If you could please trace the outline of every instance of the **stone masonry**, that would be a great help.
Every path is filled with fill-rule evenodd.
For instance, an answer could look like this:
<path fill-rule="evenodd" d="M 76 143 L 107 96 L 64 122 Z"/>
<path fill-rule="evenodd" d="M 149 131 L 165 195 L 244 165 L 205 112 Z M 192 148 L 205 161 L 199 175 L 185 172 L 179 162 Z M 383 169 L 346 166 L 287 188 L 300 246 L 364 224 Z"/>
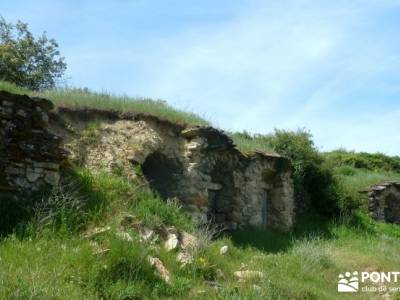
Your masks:
<path fill-rule="evenodd" d="M 228 229 L 234 229 L 241 226 L 251 225 L 259 227 L 287 231 L 292 227 L 294 219 L 294 194 L 289 161 L 278 155 L 258 152 L 246 155 L 237 150 L 231 139 L 221 131 L 208 127 L 191 127 L 177 125 L 148 116 L 131 116 L 121 115 L 117 118 L 109 113 L 96 111 L 74 112 L 65 110 L 59 114 L 71 124 L 77 124 L 78 120 L 102 120 L 94 135 L 90 139 L 76 140 L 69 146 L 73 159 L 93 171 L 106 169 L 111 170 L 125 169 L 130 176 L 134 176 L 134 166 L 140 166 L 147 181 L 164 199 L 177 198 L 186 211 L 202 222 L 212 221 Z"/>
<path fill-rule="evenodd" d="M 362 191 L 362 193 L 366 194 L 368 198 L 368 206 L 371 217 L 378 221 L 400 224 L 400 182 L 385 182 L 380 184 L 372 186 L 367 189 Z"/>
<path fill-rule="evenodd" d="M 83 166 L 94 172 L 101 170 L 118 171 L 133 177 L 138 176 L 137 171 L 139 166 L 145 178 L 153 189 L 164 199 L 176 198 L 186 211 L 200 222 L 213 222 L 228 230 L 249 225 L 283 231 L 291 230 L 294 219 L 294 194 L 289 161 L 278 155 L 259 152 L 245 154 L 237 150 L 231 139 L 222 131 L 209 127 L 189 127 L 183 124 L 176 124 L 150 115 L 90 109 L 53 108 L 53 104 L 47 100 L 0 92 L 0 199 L 6 196 L 28 199 L 31 193 L 47 185 L 56 185 L 60 177 L 60 167 L 66 159 L 71 163 Z M 95 128 L 91 124 L 97 124 Z"/>
<path fill-rule="evenodd" d="M 23 95 L 16 95 L 1 91 L 0 94 L 0 198 L 8 196 L 19 196 L 24 197 L 46 185 L 54 185 L 58 183 L 60 162 L 64 159 L 64 152 L 60 146 L 61 139 L 47 130 L 49 119 L 49 111 L 53 109 L 53 105 L 50 101 L 43 99 L 33 98 Z"/>

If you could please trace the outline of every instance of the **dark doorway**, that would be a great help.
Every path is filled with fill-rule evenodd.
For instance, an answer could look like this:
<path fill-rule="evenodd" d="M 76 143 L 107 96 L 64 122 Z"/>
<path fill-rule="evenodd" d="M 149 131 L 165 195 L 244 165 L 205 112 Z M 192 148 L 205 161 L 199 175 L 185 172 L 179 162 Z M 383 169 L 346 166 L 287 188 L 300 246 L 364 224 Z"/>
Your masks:
<path fill-rule="evenodd" d="M 163 154 L 159 152 L 155 152 L 147 157 L 145 161 L 142 165 L 143 174 L 153 189 L 159 193 L 162 198 L 167 198 L 176 196 L 179 188 L 179 180 L 183 173 L 181 164 L 177 159 L 170 158 Z"/>
<path fill-rule="evenodd" d="M 386 197 L 385 202 L 385 221 L 388 222 L 393 223 L 400 224 L 400 199 L 397 199 L 395 195 L 391 193 Z"/>

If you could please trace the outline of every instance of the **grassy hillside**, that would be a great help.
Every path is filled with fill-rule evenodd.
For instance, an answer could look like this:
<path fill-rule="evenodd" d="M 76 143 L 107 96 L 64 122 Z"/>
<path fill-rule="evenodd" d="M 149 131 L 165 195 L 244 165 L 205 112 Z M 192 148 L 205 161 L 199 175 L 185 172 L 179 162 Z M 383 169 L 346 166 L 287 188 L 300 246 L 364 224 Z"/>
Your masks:
<path fill-rule="evenodd" d="M 338 183 L 340 192 L 341 202 L 349 207 L 362 207 L 367 205 L 366 200 L 359 192 L 369 186 L 388 181 L 400 181 L 400 157 L 396 156 L 392 157 L 379 153 L 359 153 L 351 151 L 339 150 L 323 153 L 324 165 L 331 170 Z"/>
<path fill-rule="evenodd" d="M 388 180 L 400 180 L 399 158 L 376 154 L 347 152 L 342 150 L 321 154 L 313 143 L 310 134 L 303 130 L 292 132 L 278 130 L 269 135 L 251 135 L 247 133 L 230 133 L 240 149 L 247 151 L 259 150 L 279 153 L 291 159 L 293 167 L 296 191 L 309 201 L 311 209 L 298 219 L 295 227 L 289 235 L 247 228 L 230 235 L 213 236 L 212 228 L 197 227 L 175 201 L 164 202 L 148 188 L 137 171 L 138 176 L 133 180 L 121 173 L 108 173 L 104 171 L 94 174 L 81 167 L 74 167 L 66 173 L 60 186 L 51 191 L 42 191 L 35 195 L 35 205 L 30 209 L 23 209 L 11 201 L 0 203 L 6 212 L 0 219 L 1 236 L 0 243 L 0 299 L 380 299 L 384 296 L 377 293 L 337 294 L 337 274 L 348 270 L 393 271 L 400 266 L 400 226 L 373 222 L 363 209 L 363 200 L 358 191 L 366 186 Z M 59 106 L 80 107 L 84 106 L 125 111 L 131 110 L 155 115 L 174 122 L 203 125 L 208 123 L 198 116 L 172 108 L 162 101 L 113 96 L 74 89 L 55 90 L 36 93 L 18 88 L 11 84 L 0 82 L 0 90 L 49 98 Z M 172 226 L 196 236 L 200 243 L 189 251 L 193 256 L 193 262 L 183 267 L 176 261 L 177 251 L 166 252 L 159 237 L 143 243 L 136 228 L 123 229 L 131 238 L 121 235 L 121 221 L 125 216 L 131 216 L 142 225 L 155 230 L 163 226 Z M 171 274 L 171 283 L 166 283 L 156 275 L 148 260 L 148 256 L 159 257 Z M 262 271 L 264 276 L 240 281 L 233 274 L 240 270 Z M 230 248 L 224 256 L 219 252 L 224 244 Z"/>
<path fill-rule="evenodd" d="M 374 223 L 361 213 L 356 221 L 337 223 L 324 220 L 314 215 L 312 224 L 308 216 L 299 222 L 292 234 L 286 235 L 249 229 L 237 232 L 232 236 L 221 236 L 212 241 L 207 238 L 206 231 L 195 226 L 175 203 L 164 203 L 139 182 L 129 182 L 120 175 L 108 173 L 93 175 L 83 169 L 75 169 L 61 189 L 52 192 L 47 200 L 40 205 L 18 231 L 3 238 L 0 243 L 0 299 L 172 299 L 347 299 L 362 298 L 362 294 L 350 297 L 338 296 L 336 289 L 337 274 L 346 270 L 388 270 L 400 265 L 400 229 L 396 226 Z M 140 242 L 134 229 L 126 231 L 133 237 L 132 241 L 123 240 L 118 234 L 121 217 L 127 214 L 134 215 L 148 226 L 154 228 L 163 224 L 190 232 L 201 238 L 202 244 L 194 252 L 195 261 L 183 268 L 176 261 L 176 251 L 166 252 L 158 240 L 147 243 Z M 157 277 L 146 259 L 147 255 L 159 257 L 172 274 L 171 282 L 167 284 Z M 265 276 L 241 282 L 232 274 L 239 270 L 254 270 L 263 272 Z M 111 229 L 92 238 L 86 238 L 85 234 L 97 228 L 107 228 Z M 229 245 L 228 253 L 222 256 L 219 252 L 222 245 Z M 110 250 L 101 254 L 95 252 L 96 248 Z"/>

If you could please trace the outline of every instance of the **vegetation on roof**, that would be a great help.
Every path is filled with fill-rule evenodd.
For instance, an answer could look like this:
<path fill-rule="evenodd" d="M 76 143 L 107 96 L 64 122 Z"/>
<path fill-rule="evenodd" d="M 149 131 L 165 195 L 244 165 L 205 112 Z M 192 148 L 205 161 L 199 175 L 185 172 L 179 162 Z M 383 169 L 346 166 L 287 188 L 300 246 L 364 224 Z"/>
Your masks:
<path fill-rule="evenodd" d="M 177 109 L 171 106 L 165 100 L 154 100 L 147 98 L 123 96 L 118 96 L 104 92 L 100 93 L 94 92 L 87 89 L 73 88 L 60 88 L 38 91 L 32 91 L 7 82 L 0 81 L 0 90 L 4 90 L 10 92 L 20 94 L 26 94 L 33 97 L 41 97 L 51 100 L 56 106 L 74 108 L 83 108 L 83 107 L 118 111 L 123 112 L 131 111 L 155 116 L 162 119 L 181 124 L 198 125 L 209 125 L 209 122 L 197 115 L 183 110 Z"/>

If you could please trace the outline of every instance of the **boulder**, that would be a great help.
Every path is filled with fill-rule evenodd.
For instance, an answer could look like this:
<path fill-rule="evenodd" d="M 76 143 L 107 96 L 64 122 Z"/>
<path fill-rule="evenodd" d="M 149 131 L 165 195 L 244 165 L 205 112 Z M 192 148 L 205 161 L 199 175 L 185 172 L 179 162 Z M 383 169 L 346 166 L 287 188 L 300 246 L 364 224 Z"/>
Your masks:
<path fill-rule="evenodd" d="M 154 236 L 155 238 L 155 234 L 154 230 L 151 229 L 146 227 L 142 227 L 139 231 L 139 235 L 141 240 L 145 242 L 147 242 L 151 241 Z"/>
<path fill-rule="evenodd" d="M 171 282 L 170 281 L 170 274 L 169 272 L 163 264 L 161 260 L 160 259 L 156 257 L 148 256 L 148 260 L 151 266 L 155 268 L 156 273 L 161 279 L 167 283 Z"/>
<path fill-rule="evenodd" d="M 224 255 L 228 252 L 229 248 L 227 245 L 225 245 L 221 247 L 220 250 L 220 254 L 223 255 Z"/>
<path fill-rule="evenodd" d="M 84 234 L 84 237 L 87 238 L 92 238 L 98 235 L 102 234 L 111 230 L 111 227 L 109 226 L 105 226 L 107 227 L 96 227 L 89 231 Z"/>
<path fill-rule="evenodd" d="M 180 263 L 182 267 L 187 266 L 185 265 L 193 263 L 194 259 L 192 255 L 186 252 L 182 251 L 183 252 L 179 252 L 176 258 L 177 262 L 179 262 Z"/>
<path fill-rule="evenodd" d="M 184 231 L 180 231 L 179 234 L 180 247 L 183 249 L 192 249 L 197 246 L 198 240 L 195 236 Z"/>
<path fill-rule="evenodd" d="M 259 271 L 243 270 L 245 271 L 238 271 L 234 272 L 234 277 L 235 277 L 240 281 L 245 281 L 249 279 L 260 279 L 265 277 L 265 275 L 263 272 Z"/>
<path fill-rule="evenodd" d="M 177 248 L 179 244 L 179 242 L 177 234 L 173 233 L 169 233 L 166 240 L 164 244 L 164 246 L 167 251 L 171 251 Z"/>
<path fill-rule="evenodd" d="M 133 240 L 133 239 L 129 233 L 122 231 L 118 231 L 116 234 L 119 238 L 125 241 L 132 242 Z"/>

